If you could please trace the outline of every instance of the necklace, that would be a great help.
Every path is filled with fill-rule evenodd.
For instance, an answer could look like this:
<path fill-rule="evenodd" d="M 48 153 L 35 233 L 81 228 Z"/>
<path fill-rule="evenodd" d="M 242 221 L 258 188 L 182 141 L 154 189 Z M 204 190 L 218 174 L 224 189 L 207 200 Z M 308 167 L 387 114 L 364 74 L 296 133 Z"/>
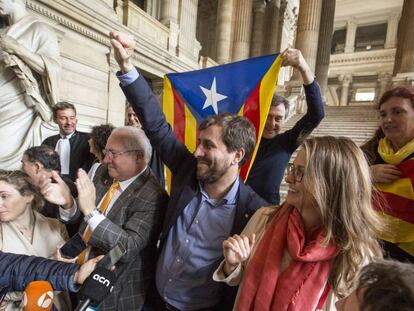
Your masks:
<path fill-rule="evenodd" d="M 30 244 L 34 244 L 33 243 L 34 230 L 36 222 L 36 217 L 33 211 L 33 224 L 30 228 L 30 226 L 27 228 L 19 228 L 16 224 L 16 227 L 21 234 L 28 240 Z"/>

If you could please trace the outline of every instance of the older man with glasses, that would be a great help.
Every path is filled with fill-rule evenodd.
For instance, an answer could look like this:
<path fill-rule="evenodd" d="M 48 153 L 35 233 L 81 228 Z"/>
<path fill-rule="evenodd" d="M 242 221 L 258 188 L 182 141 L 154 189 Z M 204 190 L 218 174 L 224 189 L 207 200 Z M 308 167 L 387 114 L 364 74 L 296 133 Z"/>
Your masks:
<path fill-rule="evenodd" d="M 76 183 L 79 194 L 77 206 L 67 209 L 60 208 L 60 215 L 63 221 L 80 221 L 80 232 L 88 247 L 78 258 L 80 262 L 100 254 L 106 253 L 117 244 L 121 243 L 127 252 L 116 266 L 115 272 L 118 278 L 117 283 L 112 293 L 106 298 L 99 310 L 140 310 L 145 300 L 148 285 L 154 274 L 156 242 L 160 231 L 167 200 L 167 195 L 149 168 L 148 163 L 151 156 L 151 146 L 147 138 L 141 129 L 126 126 L 113 130 L 103 152 L 105 156 L 103 162 L 107 169 L 97 172 L 94 185 L 83 170 L 79 171 Z M 51 199 L 59 198 L 59 187 L 62 183 L 60 177 L 56 176 L 57 183 L 48 183 L 43 186 L 43 193 Z M 57 204 L 64 205 L 58 200 Z"/>

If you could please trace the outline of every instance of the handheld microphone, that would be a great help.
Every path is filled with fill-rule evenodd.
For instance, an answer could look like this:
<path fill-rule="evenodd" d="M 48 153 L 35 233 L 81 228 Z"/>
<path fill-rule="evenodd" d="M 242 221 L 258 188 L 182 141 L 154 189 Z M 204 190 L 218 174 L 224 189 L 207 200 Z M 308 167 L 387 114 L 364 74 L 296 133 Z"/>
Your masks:
<path fill-rule="evenodd" d="M 50 283 L 46 281 L 31 281 L 24 291 L 23 302 L 23 311 L 48 311 L 52 309 L 54 296 L 53 289 Z"/>
<path fill-rule="evenodd" d="M 81 287 L 79 293 L 83 298 L 82 302 L 78 305 L 75 311 L 83 311 L 87 309 L 89 305 L 96 307 L 112 292 L 116 277 L 114 272 L 106 269 L 102 267 L 97 267 L 92 273 L 85 281 Z"/>

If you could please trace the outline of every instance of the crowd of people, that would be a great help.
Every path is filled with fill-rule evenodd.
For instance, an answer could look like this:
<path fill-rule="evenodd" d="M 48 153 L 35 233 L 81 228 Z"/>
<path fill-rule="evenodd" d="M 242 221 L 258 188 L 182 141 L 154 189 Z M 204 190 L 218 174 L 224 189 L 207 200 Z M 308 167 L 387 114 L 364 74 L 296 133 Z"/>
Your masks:
<path fill-rule="evenodd" d="M 323 101 L 313 73 L 299 50 L 289 48 L 282 53 L 283 65 L 295 67 L 302 75 L 308 108 L 306 114 L 290 129 L 281 134 L 281 127 L 287 115 L 288 100 L 280 96 L 274 96 L 254 163 L 246 183 L 239 177 L 239 169 L 251 156 L 256 145 L 255 130 L 250 121 L 238 115 L 222 113 L 208 117 L 199 125 L 199 142 L 193 154 L 176 138 L 148 84 L 133 64 L 135 38 L 112 31 L 110 38 L 120 70 L 117 74 L 121 88 L 128 100 L 126 126 L 116 127 L 106 123 L 93 127 L 90 133 L 77 132 L 77 118 L 75 105 L 62 101 L 53 107 L 53 116 L 60 133 L 23 152 L 21 171 L 0 170 L 0 263 L 3 273 L 0 280 L 3 296 L 0 309 L 13 310 L 21 308 L 24 289 L 31 280 L 48 279 L 59 293 L 53 302 L 57 310 L 72 310 L 78 302 L 76 295 L 68 296 L 67 291 L 76 292 L 102 256 L 119 244 L 125 251 L 113 268 L 117 280 L 113 289 L 99 305 L 98 310 L 197 310 L 201 311 L 236 310 L 412 310 L 414 306 L 414 215 L 413 211 L 414 133 L 414 88 L 398 87 L 384 93 L 379 102 L 380 127 L 373 138 L 361 147 L 345 137 L 308 137 L 324 117 Z M 80 236 L 86 247 L 70 259 L 61 252 L 62 245 L 70 238 Z M 284 176 L 289 188 L 285 202 L 280 201 L 279 187 Z M 173 176 L 169 196 L 165 189 L 165 164 Z"/>

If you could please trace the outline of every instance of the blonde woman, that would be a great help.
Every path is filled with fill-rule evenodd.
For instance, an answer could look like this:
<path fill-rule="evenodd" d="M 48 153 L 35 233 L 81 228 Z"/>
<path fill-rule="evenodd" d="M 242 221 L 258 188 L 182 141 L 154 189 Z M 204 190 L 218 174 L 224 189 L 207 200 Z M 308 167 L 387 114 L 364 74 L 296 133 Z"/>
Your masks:
<path fill-rule="evenodd" d="M 67 236 L 65 227 L 56 219 L 47 218 L 36 211 L 43 205 L 43 200 L 41 195 L 36 186 L 32 184 L 28 175 L 20 171 L 8 171 L 0 170 L 0 250 L 6 252 L 18 254 L 33 255 L 48 258 L 52 257 L 56 254 L 57 246 L 64 243 Z M 23 296 L 21 292 L 14 292 L 6 295 L 0 307 L 1 310 L 20 310 L 20 304 Z M 58 310 L 71 310 L 65 297 L 59 295 L 55 300 L 55 304 Z"/>
<path fill-rule="evenodd" d="M 235 235 L 223 242 L 223 251 L 225 259 L 215 273 L 213 278 L 233 286 L 241 284 L 236 300 L 235 310 L 333 310 L 336 299 L 348 294 L 355 286 L 358 272 L 364 264 L 382 257 L 381 249 L 376 239 L 376 230 L 382 228 L 382 224 L 371 207 L 371 184 L 369 168 L 360 149 L 350 139 L 327 137 L 310 138 L 304 142 L 293 163 L 289 163 L 286 181 L 289 185 L 289 191 L 285 202 L 280 208 L 268 207 L 258 210 L 249 222 L 241 235 Z"/>

